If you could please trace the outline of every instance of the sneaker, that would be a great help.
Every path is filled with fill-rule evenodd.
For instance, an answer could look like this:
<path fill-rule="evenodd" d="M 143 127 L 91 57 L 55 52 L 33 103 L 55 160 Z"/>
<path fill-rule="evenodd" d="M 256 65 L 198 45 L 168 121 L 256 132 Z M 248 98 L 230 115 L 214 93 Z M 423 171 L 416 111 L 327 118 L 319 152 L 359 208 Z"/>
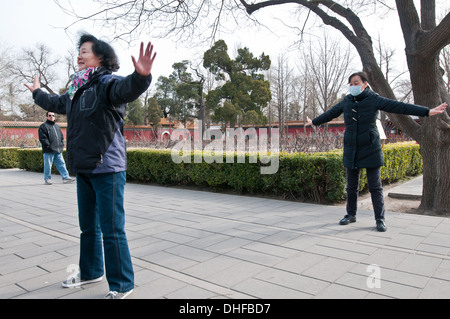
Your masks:
<path fill-rule="evenodd" d="M 66 280 L 62 282 L 62 287 L 67 288 L 74 288 L 81 287 L 82 285 L 94 283 L 101 281 L 103 278 L 103 276 L 99 277 L 95 279 L 89 280 L 82 280 L 80 277 L 80 273 L 79 273 L 74 276 L 69 278 Z"/>
<path fill-rule="evenodd" d="M 385 232 L 387 229 L 386 225 L 384 220 L 380 219 L 378 220 L 376 220 L 376 225 L 377 231 L 381 232 Z"/>
<path fill-rule="evenodd" d="M 128 296 L 134 291 L 132 290 L 130 290 L 130 291 L 122 293 L 120 293 L 115 291 L 111 291 L 103 298 L 106 299 L 124 299 Z"/>
<path fill-rule="evenodd" d="M 75 179 L 70 177 L 63 179 L 63 183 L 66 184 L 67 183 L 71 183 L 75 181 Z"/>
<path fill-rule="evenodd" d="M 52 185 L 51 179 L 46 179 L 45 181 L 45 185 Z"/>

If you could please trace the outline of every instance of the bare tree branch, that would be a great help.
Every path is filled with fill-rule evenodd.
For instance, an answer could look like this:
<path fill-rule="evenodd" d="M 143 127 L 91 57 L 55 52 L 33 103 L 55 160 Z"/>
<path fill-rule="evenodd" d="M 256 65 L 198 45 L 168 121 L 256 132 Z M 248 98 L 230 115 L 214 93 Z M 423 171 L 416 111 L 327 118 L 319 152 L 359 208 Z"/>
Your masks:
<path fill-rule="evenodd" d="M 438 26 L 437 26 L 424 37 L 423 41 L 424 42 L 420 41 L 419 48 L 420 54 L 426 56 L 431 56 L 436 55 L 446 46 L 450 44 L 450 13 L 448 13 Z"/>
<path fill-rule="evenodd" d="M 237 28 L 237 20 L 236 13 L 241 12 L 243 16 L 245 12 L 235 0 L 222 0 L 218 1 L 202 0 L 170 0 L 164 1 L 136 0 L 124 2 L 117 0 L 94 0 L 98 5 L 94 13 L 83 15 L 77 12 L 74 8 L 61 4 L 60 0 L 53 0 L 66 13 L 73 17 L 77 20 L 65 28 L 66 32 L 77 24 L 86 21 L 93 21 L 108 29 L 113 30 L 113 40 L 125 41 L 129 44 L 144 34 L 152 38 L 166 38 L 170 36 L 175 42 L 179 41 L 186 45 L 187 40 L 197 39 L 193 45 L 205 42 L 214 43 L 217 36 L 224 26 L 228 26 L 233 18 Z M 254 23 L 255 19 L 246 19 Z"/>
<path fill-rule="evenodd" d="M 11 68 L 11 72 L 16 76 L 27 82 L 33 82 L 34 76 L 38 76 L 42 87 L 52 94 L 56 94 L 54 90 L 50 87 L 55 80 L 55 74 L 53 70 L 55 66 L 59 63 L 59 59 L 52 59 L 49 48 L 42 44 L 38 44 L 32 49 L 24 49 L 22 54 L 17 61 L 21 62 Z"/>

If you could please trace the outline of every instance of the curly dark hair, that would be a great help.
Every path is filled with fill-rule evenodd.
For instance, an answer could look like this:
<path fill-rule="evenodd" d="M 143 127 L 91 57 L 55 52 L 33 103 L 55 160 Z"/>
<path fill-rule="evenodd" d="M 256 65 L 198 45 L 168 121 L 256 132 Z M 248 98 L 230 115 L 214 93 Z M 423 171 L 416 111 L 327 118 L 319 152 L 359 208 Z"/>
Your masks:
<path fill-rule="evenodd" d="M 78 45 L 79 50 L 83 44 L 87 42 L 92 42 L 93 44 L 92 48 L 93 52 L 97 57 L 101 59 L 102 63 L 102 67 L 104 67 L 113 72 L 118 71 L 120 67 L 119 63 L 118 58 L 114 50 L 109 44 L 104 41 L 98 39 L 94 36 L 86 33 L 81 35 Z"/>

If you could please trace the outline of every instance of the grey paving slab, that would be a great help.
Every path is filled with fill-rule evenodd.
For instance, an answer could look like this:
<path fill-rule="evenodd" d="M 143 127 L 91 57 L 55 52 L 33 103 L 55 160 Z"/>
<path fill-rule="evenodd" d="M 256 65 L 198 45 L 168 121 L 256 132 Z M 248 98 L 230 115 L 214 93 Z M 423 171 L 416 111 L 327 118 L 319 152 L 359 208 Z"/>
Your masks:
<path fill-rule="evenodd" d="M 338 221 L 346 213 L 343 206 L 328 206 L 239 195 L 215 193 L 191 189 L 127 183 L 125 196 L 127 234 L 135 270 L 136 289 L 130 298 L 139 299 L 255 299 L 262 298 L 285 299 L 322 299 L 450 298 L 450 222 L 448 218 L 424 216 L 387 212 L 388 231 L 383 233 L 376 232 L 372 211 L 358 211 L 358 222 L 347 226 L 338 226 Z M 0 299 L 99 299 L 107 293 L 108 287 L 106 280 L 81 289 L 65 289 L 60 286 L 77 264 L 79 252 L 79 235 L 76 200 L 76 184 L 55 183 L 49 186 L 43 184 L 42 174 L 15 169 L 0 170 Z M 422 185 L 419 177 L 406 185 L 389 192 L 418 194 Z"/>
<path fill-rule="evenodd" d="M 389 190 L 388 196 L 395 198 L 404 199 L 420 199 L 422 195 L 422 188 L 423 180 L 421 176 L 417 178 L 415 178 L 402 184 L 401 188 L 397 188 L 390 191 Z"/>

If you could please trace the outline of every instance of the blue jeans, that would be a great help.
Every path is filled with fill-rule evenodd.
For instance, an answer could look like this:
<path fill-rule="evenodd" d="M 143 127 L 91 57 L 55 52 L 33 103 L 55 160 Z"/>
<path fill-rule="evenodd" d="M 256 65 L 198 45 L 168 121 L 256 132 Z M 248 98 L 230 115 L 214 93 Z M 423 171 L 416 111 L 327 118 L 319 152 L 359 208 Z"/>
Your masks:
<path fill-rule="evenodd" d="M 380 167 L 376 168 L 366 168 L 369 189 L 371 196 L 374 213 L 376 220 L 385 219 L 385 211 L 384 198 L 381 180 L 381 174 Z M 347 168 L 347 214 L 350 215 L 355 216 L 357 211 L 357 203 L 359 191 L 360 173 L 360 169 L 353 169 Z"/>
<path fill-rule="evenodd" d="M 79 216 L 79 221 L 81 232 L 80 245 L 80 267 L 81 279 L 88 280 L 100 277 L 104 274 L 103 253 L 102 248 L 104 248 L 104 255 L 106 271 L 106 277 L 111 291 L 126 292 L 134 288 L 134 273 L 125 230 L 124 191 L 126 180 L 126 172 L 105 174 L 77 174 L 77 192 Z"/>
<path fill-rule="evenodd" d="M 43 153 L 44 165 L 44 180 L 51 179 L 51 172 L 52 164 L 54 163 L 56 167 L 63 179 L 65 179 L 69 178 L 69 174 L 66 168 L 65 162 L 62 153 Z"/>

